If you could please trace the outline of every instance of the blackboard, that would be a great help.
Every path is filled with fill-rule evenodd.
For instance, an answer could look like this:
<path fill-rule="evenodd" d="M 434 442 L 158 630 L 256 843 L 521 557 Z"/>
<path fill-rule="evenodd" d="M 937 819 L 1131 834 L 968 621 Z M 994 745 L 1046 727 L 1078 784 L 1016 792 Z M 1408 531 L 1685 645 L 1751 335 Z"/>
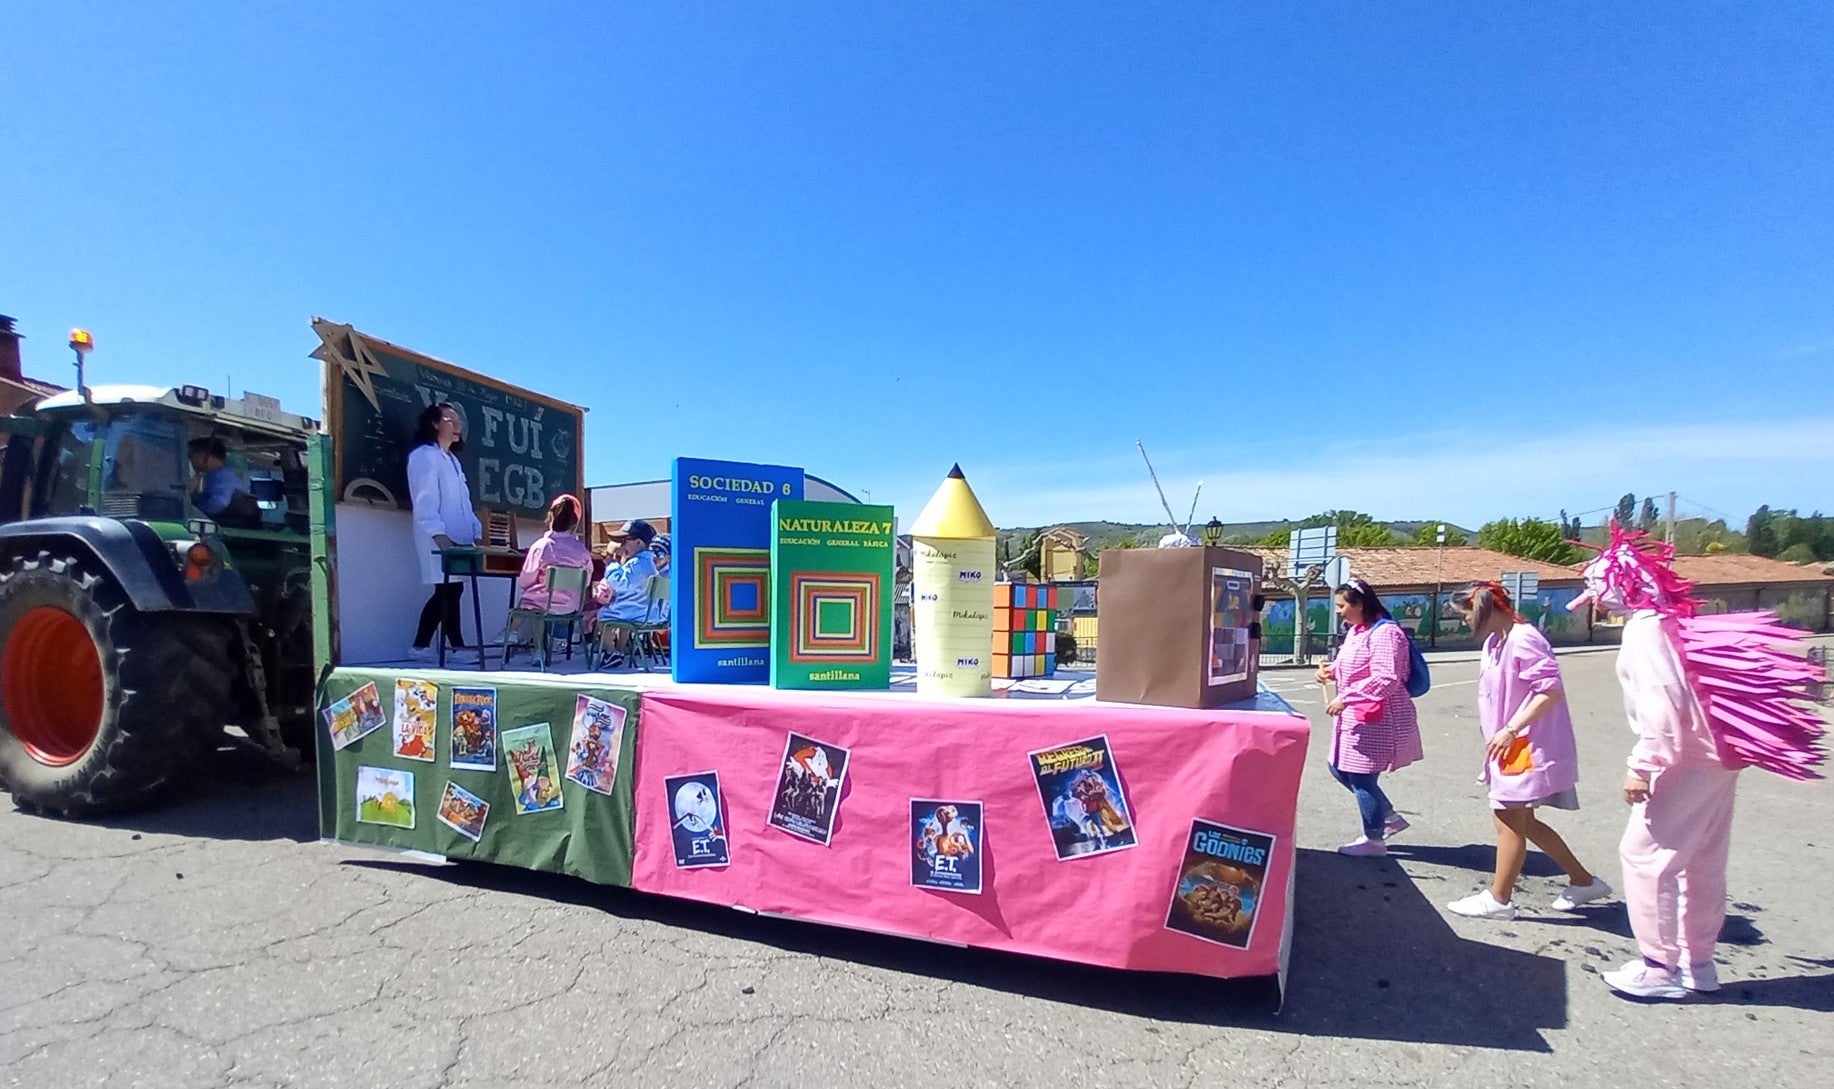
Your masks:
<path fill-rule="evenodd" d="M 456 406 L 464 420 L 464 447 L 458 454 L 478 508 L 514 510 L 519 516 L 540 520 L 553 497 L 569 492 L 583 496 L 583 409 L 487 377 L 358 332 L 349 326 L 314 318 L 313 327 L 323 343 L 311 354 L 324 362 L 328 432 L 332 435 L 338 501 L 411 509 L 405 468 L 419 414 L 429 405 L 443 400 Z"/>

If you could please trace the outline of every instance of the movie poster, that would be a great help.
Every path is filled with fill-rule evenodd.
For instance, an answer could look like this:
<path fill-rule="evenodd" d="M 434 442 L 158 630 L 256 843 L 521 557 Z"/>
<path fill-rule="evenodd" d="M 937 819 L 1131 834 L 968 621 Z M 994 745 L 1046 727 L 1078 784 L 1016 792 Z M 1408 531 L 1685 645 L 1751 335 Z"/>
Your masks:
<path fill-rule="evenodd" d="M 1137 841 L 1130 812 L 1105 734 L 1085 741 L 1029 752 L 1032 771 L 1051 829 L 1059 861 L 1131 848 Z"/>
<path fill-rule="evenodd" d="M 590 790 L 605 795 L 611 794 L 616 780 L 622 736 L 627 712 L 622 706 L 582 694 L 577 697 L 565 777 Z"/>
<path fill-rule="evenodd" d="M 1208 942 L 1247 949 L 1263 898 L 1274 837 L 1197 818 L 1193 822 L 1165 926 Z"/>
<path fill-rule="evenodd" d="M 670 806 L 672 834 L 676 865 L 680 868 L 726 866 L 730 860 L 730 849 L 723 812 L 717 771 L 666 777 L 664 782 Z"/>
<path fill-rule="evenodd" d="M 850 750 L 791 733 L 787 739 L 768 823 L 788 833 L 827 846 L 831 839 Z"/>
<path fill-rule="evenodd" d="M 498 762 L 498 742 L 497 695 L 494 687 L 453 687 L 451 700 L 450 765 L 454 770 L 496 771 Z"/>
<path fill-rule="evenodd" d="M 502 742 L 512 780 L 516 812 L 521 815 L 562 810 L 563 804 L 560 769 L 553 742 L 550 724 L 545 722 L 503 731 Z"/>
<path fill-rule="evenodd" d="M 386 722 L 376 685 L 371 681 L 345 697 L 330 704 L 322 713 L 327 725 L 334 750 L 342 750 L 379 728 Z"/>
<path fill-rule="evenodd" d="M 917 887 L 955 892 L 978 894 L 982 893 L 982 806 L 980 802 L 925 799 L 910 799 L 912 843 L 911 884 Z"/>
<path fill-rule="evenodd" d="M 431 681 L 412 679 L 397 679 L 395 683 L 392 727 L 394 755 L 403 759 L 431 762 L 435 759 L 438 686 Z"/>
<path fill-rule="evenodd" d="M 414 796 L 416 778 L 412 772 L 371 766 L 358 766 L 356 770 L 356 785 L 357 821 L 406 829 L 415 828 Z"/>
<path fill-rule="evenodd" d="M 447 781 L 436 814 L 438 821 L 475 843 L 480 840 L 490 806 L 485 800 L 451 781 Z"/>
<path fill-rule="evenodd" d="M 1210 568 L 1211 594 L 1209 620 L 1208 684 L 1212 686 L 1245 680 L 1249 674 L 1249 633 L 1253 615 L 1250 600 L 1254 577 L 1247 572 L 1224 568 Z"/>

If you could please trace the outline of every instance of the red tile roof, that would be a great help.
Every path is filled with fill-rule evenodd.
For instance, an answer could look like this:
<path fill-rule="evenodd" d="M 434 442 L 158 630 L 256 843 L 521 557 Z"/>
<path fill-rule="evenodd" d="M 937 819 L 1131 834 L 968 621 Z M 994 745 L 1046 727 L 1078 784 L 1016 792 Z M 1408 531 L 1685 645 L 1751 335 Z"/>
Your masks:
<path fill-rule="evenodd" d="M 1827 573 L 1828 564 L 1799 565 L 1759 556 L 1746 554 L 1721 553 L 1716 555 L 1677 556 L 1673 565 L 1677 574 L 1700 585 L 1765 585 L 1781 583 L 1834 583 L 1834 577 Z"/>
<path fill-rule="evenodd" d="M 1504 571 L 1535 572 L 1545 586 L 1579 586 L 1581 565 L 1568 567 L 1516 557 L 1477 547 L 1398 547 L 1364 548 L 1350 547 L 1340 551 L 1349 558 L 1352 573 L 1379 588 L 1449 586 L 1499 578 Z M 1799 565 L 1752 555 L 1724 553 L 1715 555 L 1676 557 L 1674 564 L 1677 574 L 1702 586 L 1722 586 L 1827 583 L 1834 587 L 1834 576 L 1827 572 L 1828 564 Z M 1284 567 L 1286 549 L 1247 547 L 1241 549 Z"/>
<path fill-rule="evenodd" d="M 1531 572 L 1537 574 L 1544 585 L 1577 586 L 1582 581 L 1576 569 L 1518 557 L 1474 546 L 1456 547 L 1351 547 L 1340 550 L 1349 560 L 1352 575 L 1364 579 L 1377 588 L 1467 584 L 1474 581 L 1498 579 L 1505 572 Z M 1244 549 L 1284 567 L 1286 549 L 1252 547 Z"/>

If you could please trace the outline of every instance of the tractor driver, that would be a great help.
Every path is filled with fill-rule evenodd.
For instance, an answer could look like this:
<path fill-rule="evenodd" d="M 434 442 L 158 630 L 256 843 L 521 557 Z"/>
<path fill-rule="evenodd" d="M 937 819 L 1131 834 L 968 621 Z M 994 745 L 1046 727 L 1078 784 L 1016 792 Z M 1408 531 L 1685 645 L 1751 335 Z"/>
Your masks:
<path fill-rule="evenodd" d="M 241 523 L 249 521 L 250 507 L 255 520 L 259 520 L 259 509 L 252 496 L 243 490 L 237 474 L 226 466 L 227 449 L 221 437 L 209 436 L 191 440 L 186 448 L 194 473 L 190 498 L 194 506 L 205 514 L 220 521 Z"/>

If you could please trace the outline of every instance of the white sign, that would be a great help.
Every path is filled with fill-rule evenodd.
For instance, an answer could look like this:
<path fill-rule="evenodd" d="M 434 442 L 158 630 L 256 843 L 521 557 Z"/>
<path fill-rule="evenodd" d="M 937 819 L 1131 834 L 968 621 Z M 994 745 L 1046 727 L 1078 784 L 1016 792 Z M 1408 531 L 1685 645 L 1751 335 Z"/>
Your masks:
<path fill-rule="evenodd" d="M 1533 572 L 1503 572 L 1501 581 L 1504 587 L 1509 593 L 1513 603 L 1520 603 L 1538 596 L 1538 574 Z"/>
<path fill-rule="evenodd" d="M 1333 526 L 1324 527 L 1295 529 L 1290 538 L 1287 577 L 1294 579 L 1302 579 L 1306 568 L 1315 565 L 1324 566 L 1337 556 L 1337 528 Z"/>
<path fill-rule="evenodd" d="M 1338 555 L 1325 564 L 1324 584 L 1334 590 L 1348 584 L 1351 578 L 1350 560 L 1348 556 Z"/>

